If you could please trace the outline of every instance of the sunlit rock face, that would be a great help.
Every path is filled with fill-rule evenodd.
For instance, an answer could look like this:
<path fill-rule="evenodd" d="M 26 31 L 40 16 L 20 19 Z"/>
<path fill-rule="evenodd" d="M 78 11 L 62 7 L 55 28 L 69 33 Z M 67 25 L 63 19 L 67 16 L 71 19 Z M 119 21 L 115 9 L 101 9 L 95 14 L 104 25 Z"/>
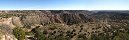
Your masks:
<path fill-rule="evenodd" d="M 12 18 L 1 18 L 0 20 L 0 24 L 11 26 L 9 27 L 12 29 L 15 27 L 12 23 Z"/>
<path fill-rule="evenodd" d="M 18 40 L 14 37 L 16 36 L 10 35 L 2 35 L 0 40 Z"/>
<path fill-rule="evenodd" d="M 23 27 L 23 26 L 20 20 L 20 17 L 12 17 L 12 21 L 11 19 L 12 23 L 10 23 L 18 27 Z"/>
<path fill-rule="evenodd" d="M 5 31 L 0 29 L 0 40 L 17 40 L 13 34 L 8 34 L 10 33 L 6 32 Z"/>
<path fill-rule="evenodd" d="M 16 27 L 15 25 L 21 26 L 21 23 L 18 23 L 21 21 L 16 17 L 10 17 L 8 18 L 0 18 L 0 40 L 17 40 L 13 34 L 12 33 L 13 30 L 12 29 Z"/>

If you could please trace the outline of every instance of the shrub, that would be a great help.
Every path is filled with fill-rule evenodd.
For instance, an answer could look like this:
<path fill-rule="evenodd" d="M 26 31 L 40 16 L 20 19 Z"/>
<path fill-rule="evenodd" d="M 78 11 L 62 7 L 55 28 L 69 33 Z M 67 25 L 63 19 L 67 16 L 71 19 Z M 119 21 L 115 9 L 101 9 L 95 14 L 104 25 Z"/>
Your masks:
<path fill-rule="evenodd" d="M 39 32 L 39 30 L 35 35 L 36 40 L 45 40 L 45 34 L 44 36 L 43 32 Z"/>
<path fill-rule="evenodd" d="M 39 30 L 39 26 L 35 27 L 37 28 L 32 29 L 32 31 L 31 31 L 35 36 L 34 35 L 35 39 L 36 40 L 45 40 L 45 34 L 42 34 L 44 33 Z"/>
<path fill-rule="evenodd" d="M 113 39 L 114 40 L 129 40 L 129 34 L 125 33 L 123 33 L 119 32 Z"/>
<path fill-rule="evenodd" d="M 78 40 L 87 40 L 86 36 L 83 34 L 79 34 L 78 36 Z"/>
<path fill-rule="evenodd" d="M 19 40 L 24 40 L 25 38 L 25 31 L 21 30 L 23 29 L 19 27 L 17 27 L 13 29 L 13 33 L 15 37 Z"/>
<path fill-rule="evenodd" d="M 89 40 L 109 40 L 108 36 L 107 36 L 102 33 L 99 34 L 101 35 L 91 34 L 91 36 Z"/>

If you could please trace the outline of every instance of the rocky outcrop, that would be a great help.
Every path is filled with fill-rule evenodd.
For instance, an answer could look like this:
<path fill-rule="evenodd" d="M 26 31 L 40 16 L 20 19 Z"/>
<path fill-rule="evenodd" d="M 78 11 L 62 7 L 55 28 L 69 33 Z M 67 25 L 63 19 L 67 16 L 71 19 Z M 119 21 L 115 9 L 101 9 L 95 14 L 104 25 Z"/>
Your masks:
<path fill-rule="evenodd" d="M 13 30 L 12 29 L 16 27 L 23 27 L 21 26 L 22 22 L 21 24 L 20 21 L 19 17 L 12 17 L 8 18 L 1 18 L 0 21 L 0 40 L 17 40 L 15 37 L 12 33 Z"/>
<path fill-rule="evenodd" d="M 0 29 L 0 40 L 17 40 L 13 34 L 10 34 L 6 32 L 5 31 Z"/>
<path fill-rule="evenodd" d="M 9 28 L 13 29 L 15 27 L 12 22 L 12 18 L 1 18 L 0 20 L 0 24 L 4 25 L 8 25 L 9 27 Z"/>
<path fill-rule="evenodd" d="M 20 17 L 10 17 L 13 19 L 11 20 L 13 25 L 19 27 L 23 27 L 23 26 L 20 20 Z"/>
<path fill-rule="evenodd" d="M 7 25 L 12 29 L 16 27 L 16 26 L 20 27 L 24 27 L 23 26 L 21 22 L 19 17 L 12 17 L 8 18 L 0 18 L 0 24 Z"/>

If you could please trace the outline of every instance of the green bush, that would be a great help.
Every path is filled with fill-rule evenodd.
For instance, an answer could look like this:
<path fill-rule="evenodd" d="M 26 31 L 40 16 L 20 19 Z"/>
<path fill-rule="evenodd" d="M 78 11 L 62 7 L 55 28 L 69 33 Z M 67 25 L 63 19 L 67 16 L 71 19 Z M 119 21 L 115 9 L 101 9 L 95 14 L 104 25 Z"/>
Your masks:
<path fill-rule="evenodd" d="M 44 40 L 69 40 L 70 38 L 69 37 L 61 36 L 50 35 L 49 37 Z"/>
<path fill-rule="evenodd" d="M 21 30 L 23 29 L 19 27 L 17 27 L 13 29 L 13 33 L 15 37 L 19 40 L 24 40 L 25 38 L 25 31 Z"/>
<path fill-rule="evenodd" d="M 113 39 L 114 40 L 129 40 L 129 34 L 125 33 L 123 33 L 119 32 Z"/>
<path fill-rule="evenodd" d="M 39 26 L 37 26 L 37 27 L 31 30 L 31 31 L 35 36 L 34 35 L 35 39 L 36 40 L 45 40 L 45 34 L 42 34 L 44 33 L 40 31 Z"/>
<path fill-rule="evenodd" d="M 82 34 L 79 34 L 78 36 L 78 40 L 87 40 L 86 35 Z"/>
<path fill-rule="evenodd" d="M 109 38 L 106 34 L 105 36 L 104 33 L 100 33 L 99 35 L 93 34 L 91 36 L 89 40 L 109 40 Z"/>
<path fill-rule="evenodd" d="M 45 34 L 44 36 L 43 32 L 37 32 L 35 35 L 36 40 L 45 40 Z"/>

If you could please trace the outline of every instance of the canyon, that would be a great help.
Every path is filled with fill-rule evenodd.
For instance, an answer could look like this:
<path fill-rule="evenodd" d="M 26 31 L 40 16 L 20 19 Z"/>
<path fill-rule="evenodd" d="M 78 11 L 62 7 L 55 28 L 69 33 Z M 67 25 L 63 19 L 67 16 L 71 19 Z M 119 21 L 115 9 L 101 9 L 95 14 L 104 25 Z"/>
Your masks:
<path fill-rule="evenodd" d="M 14 29 L 18 27 L 19 28 L 23 30 L 24 32 L 25 30 L 25 36 L 24 40 L 39 40 L 38 37 L 34 37 L 39 34 L 36 33 L 39 32 L 44 32 L 42 33 L 40 34 L 44 34 L 43 40 L 113 40 L 117 39 L 116 37 L 120 36 L 117 34 L 121 33 L 122 36 L 125 35 L 127 36 L 121 37 L 120 38 L 125 40 L 129 40 L 128 35 L 129 37 L 129 11 L 102 11 L 100 10 L 96 11 L 80 10 L 17 10 L 11 11 L 11 10 L 9 11 L 0 11 L 0 35 L 4 35 L 0 37 L 0 40 L 21 40 L 17 38 L 14 33 L 15 30 Z"/>

